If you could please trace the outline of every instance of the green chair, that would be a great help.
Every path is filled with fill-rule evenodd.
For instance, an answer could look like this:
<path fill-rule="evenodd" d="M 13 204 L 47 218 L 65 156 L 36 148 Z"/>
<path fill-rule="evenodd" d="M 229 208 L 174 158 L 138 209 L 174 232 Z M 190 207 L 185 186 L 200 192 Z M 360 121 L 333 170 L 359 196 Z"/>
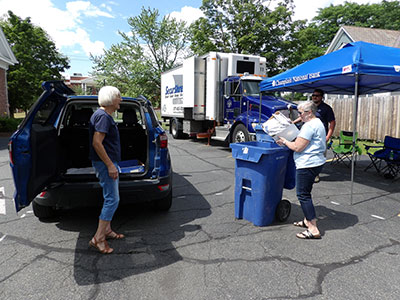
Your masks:
<path fill-rule="evenodd" d="M 331 164 L 337 164 L 341 162 L 342 162 L 348 167 L 352 166 L 351 165 L 351 161 L 353 149 L 353 132 L 345 131 L 341 131 L 339 137 L 339 144 L 334 146 L 332 146 L 333 156 L 334 154 Z M 361 155 L 362 151 L 359 146 L 358 147 L 356 143 L 355 153 Z M 357 135 L 357 131 L 355 135 L 356 140 L 357 142 L 358 133 Z"/>

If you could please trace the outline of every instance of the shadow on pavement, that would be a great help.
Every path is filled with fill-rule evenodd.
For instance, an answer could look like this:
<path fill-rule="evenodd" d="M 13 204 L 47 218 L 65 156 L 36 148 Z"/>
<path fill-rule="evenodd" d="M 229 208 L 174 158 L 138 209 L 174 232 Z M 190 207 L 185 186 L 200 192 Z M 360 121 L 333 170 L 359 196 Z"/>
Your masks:
<path fill-rule="evenodd" d="M 8 148 L 9 136 L 10 138 L 11 134 L 1 134 L 0 132 L 0 150 L 4 150 Z"/>
<path fill-rule="evenodd" d="M 174 173 L 173 178 L 174 185 L 173 202 L 170 212 L 154 212 L 149 204 L 120 206 L 113 219 L 112 226 L 115 231 L 126 234 L 126 238 L 122 240 L 110 240 L 110 246 L 114 249 L 114 253 L 107 255 L 100 254 L 93 249 L 88 249 L 88 242 L 96 231 L 99 212 L 99 208 L 70 211 L 61 213 L 57 226 L 62 230 L 79 232 L 75 251 L 74 278 L 78 285 L 89 285 L 116 281 L 130 276 L 147 272 L 172 264 L 183 259 L 176 250 L 174 243 L 186 237 L 190 239 L 190 232 L 201 230 L 201 225 L 187 224 L 198 219 L 203 218 L 211 214 L 210 205 L 200 193 L 181 175 Z"/>
<path fill-rule="evenodd" d="M 328 208 L 322 205 L 316 205 L 315 208 L 318 220 L 318 227 L 322 235 L 327 231 L 336 230 L 342 230 L 351 227 L 355 225 L 359 222 L 359 218 L 355 215 L 350 213 L 340 211 Z M 305 218 L 300 205 L 292 203 L 292 211 L 287 223 L 292 224 Z M 277 225 L 282 223 L 274 223 Z"/>
<path fill-rule="evenodd" d="M 365 159 L 363 160 L 357 161 L 354 172 L 354 183 L 355 183 L 391 193 L 396 192 L 400 192 L 400 182 L 399 177 L 392 179 L 386 179 L 382 173 L 378 173 L 373 167 L 364 172 L 365 168 L 369 165 L 370 161 Z M 351 183 L 351 168 L 347 167 L 343 164 L 337 164 L 331 165 L 328 161 L 324 167 L 321 173 L 321 179 L 325 182 L 342 182 L 346 184 L 346 189 Z"/>

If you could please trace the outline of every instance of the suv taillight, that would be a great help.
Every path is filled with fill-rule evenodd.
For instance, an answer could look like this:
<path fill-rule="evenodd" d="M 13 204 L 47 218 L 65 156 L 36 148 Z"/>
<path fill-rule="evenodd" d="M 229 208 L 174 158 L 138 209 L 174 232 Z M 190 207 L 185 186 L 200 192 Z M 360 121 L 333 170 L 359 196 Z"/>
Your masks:
<path fill-rule="evenodd" d="M 166 134 L 167 133 L 164 133 L 160 135 L 159 134 L 160 148 L 167 148 L 168 146 L 168 138 Z"/>
<path fill-rule="evenodd" d="M 12 165 L 14 165 L 12 153 L 12 142 L 11 140 L 8 144 L 9 156 L 10 161 Z"/>

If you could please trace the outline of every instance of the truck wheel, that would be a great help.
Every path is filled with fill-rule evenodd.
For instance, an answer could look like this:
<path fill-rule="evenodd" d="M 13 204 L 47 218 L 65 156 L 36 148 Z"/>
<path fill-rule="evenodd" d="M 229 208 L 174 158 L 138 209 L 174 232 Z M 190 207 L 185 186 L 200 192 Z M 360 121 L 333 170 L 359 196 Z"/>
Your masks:
<path fill-rule="evenodd" d="M 153 203 L 152 204 L 154 209 L 160 211 L 168 211 L 170 208 L 172 204 L 172 191 L 170 191 L 170 193 L 164 198 L 153 201 Z"/>
<path fill-rule="evenodd" d="M 171 119 L 170 128 L 171 133 L 174 139 L 179 139 L 183 138 L 183 134 L 182 130 L 178 130 L 178 123 L 179 121 L 175 119 Z"/>
<path fill-rule="evenodd" d="M 284 199 L 280 201 L 277 206 L 275 215 L 277 220 L 280 222 L 282 222 L 286 221 L 290 214 L 291 210 L 291 203 L 287 200 Z"/>
<path fill-rule="evenodd" d="M 39 204 L 34 201 L 33 200 L 32 205 L 33 211 L 35 216 L 40 219 L 48 219 L 53 218 L 56 216 L 56 212 L 54 208 L 49 206 L 44 206 Z"/>
<path fill-rule="evenodd" d="M 236 143 L 247 142 L 249 141 L 249 135 L 248 131 L 244 125 L 242 124 L 240 124 L 236 126 L 233 132 L 232 139 L 232 143 Z"/>

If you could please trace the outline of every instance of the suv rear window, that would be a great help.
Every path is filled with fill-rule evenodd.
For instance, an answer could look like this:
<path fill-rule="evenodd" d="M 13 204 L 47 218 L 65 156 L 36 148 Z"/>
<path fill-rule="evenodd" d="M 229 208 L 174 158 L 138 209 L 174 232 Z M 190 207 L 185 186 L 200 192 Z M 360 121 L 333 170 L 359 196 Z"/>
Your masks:
<path fill-rule="evenodd" d="M 148 111 L 149 109 L 149 114 L 151 118 L 152 124 L 152 126 L 156 128 L 156 127 L 160 126 L 160 123 L 156 114 L 155 110 L 151 106 L 147 106 Z"/>
<path fill-rule="evenodd" d="M 76 102 L 70 104 L 67 109 L 64 118 L 62 127 L 88 127 L 91 115 L 99 108 L 97 102 L 90 103 L 86 102 Z M 145 124 L 144 120 L 143 120 L 140 108 L 137 104 L 125 103 L 126 104 L 121 104 L 120 109 L 114 113 L 113 117 L 116 123 L 122 126 L 132 124 L 137 124 L 141 125 Z"/>
<path fill-rule="evenodd" d="M 52 113 L 57 106 L 59 101 L 55 98 L 51 98 L 42 105 L 36 114 L 33 120 L 33 124 L 38 124 L 45 125 L 50 118 Z"/>

